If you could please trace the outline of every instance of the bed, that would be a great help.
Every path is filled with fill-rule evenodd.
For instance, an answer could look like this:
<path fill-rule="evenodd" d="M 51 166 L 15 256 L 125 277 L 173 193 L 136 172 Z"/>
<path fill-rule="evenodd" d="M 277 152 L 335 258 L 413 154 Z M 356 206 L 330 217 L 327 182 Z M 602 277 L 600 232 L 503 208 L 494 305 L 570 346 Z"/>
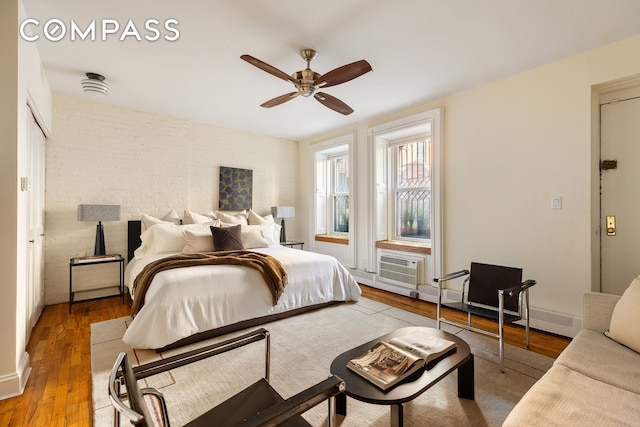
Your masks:
<path fill-rule="evenodd" d="M 236 265 L 204 265 L 171 269 L 160 272 L 153 277 L 144 296 L 144 304 L 136 314 L 122 340 L 134 348 L 165 350 L 267 322 L 336 303 L 360 300 L 361 290 L 349 271 L 334 258 L 329 256 L 282 246 L 272 242 L 264 247 L 252 248 L 248 251 L 269 255 L 279 260 L 287 275 L 287 284 L 275 305 L 271 293 L 259 271 L 250 268 Z M 129 221 L 129 260 L 125 272 L 125 283 L 134 301 L 138 297 L 133 286 L 136 276 L 148 265 L 158 260 L 180 253 L 178 239 L 179 233 L 185 236 L 184 251 L 188 245 L 187 233 L 198 234 L 204 238 L 208 225 L 168 226 L 175 238 L 173 244 L 166 242 L 166 237 L 153 236 L 155 248 L 148 250 L 149 232 L 162 227 L 154 224 L 141 238 L 141 221 Z M 194 243 L 189 253 L 203 248 Z"/>

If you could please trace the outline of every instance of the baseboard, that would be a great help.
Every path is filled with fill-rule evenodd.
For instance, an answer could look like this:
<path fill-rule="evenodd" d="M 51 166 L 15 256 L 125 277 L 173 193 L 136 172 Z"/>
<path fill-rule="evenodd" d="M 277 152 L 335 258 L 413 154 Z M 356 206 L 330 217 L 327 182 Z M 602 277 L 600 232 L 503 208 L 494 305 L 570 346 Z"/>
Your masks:
<path fill-rule="evenodd" d="M 25 352 L 22 357 L 17 372 L 6 375 L 0 376 L 0 400 L 9 398 L 21 395 L 26 387 L 27 381 L 31 372 L 31 368 L 29 365 L 29 354 Z"/>
<path fill-rule="evenodd" d="M 567 337 L 574 337 L 582 328 L 582 319 L 578 317 L 537 308 L 530 307 L 530 327 L 550 333 Z M 351 272 L 357 282 L 372 287 L 397 294 L 415 298 L 415 292 L 417 292 L 417 298 L 421 300 L 433 303 L 437 303 L 437 288 L 429 285 L 419 285 L 415 291 L 404 287 L 398 286 L 379 280 L 375 273 L 365 272 L 358 270 L 352 270 Z M 443 300 L 448 302 L 461 301 L 461 292 L 447 289 L 446 288 L 443 292 Z M 517 323 L 524 325 L 521 321 Z"/>
<path fill-rule="evenodd" d="M 575 337 L 582 328 L 583 323 L 582 318 L 577 317 L 561 313 L 554 312 L 532 307 L 530 310 L 530 327 L 566 337 Z"/>

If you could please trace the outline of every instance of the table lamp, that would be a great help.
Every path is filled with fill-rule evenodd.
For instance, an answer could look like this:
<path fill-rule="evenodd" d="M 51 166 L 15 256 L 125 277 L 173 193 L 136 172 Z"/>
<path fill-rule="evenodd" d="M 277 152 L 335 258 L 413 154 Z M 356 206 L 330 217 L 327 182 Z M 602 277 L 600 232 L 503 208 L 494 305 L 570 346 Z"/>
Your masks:
<path fill-rule="evenodd" d="M 270 209 L 274 218 L 281 218 L 281 228 L 280 241 L 285 243 L 286 239 L 285 222 L 285 218 L 291 218 L 295 217 L 295 207 L 279 206 L 274 206 Z"/>
<path fill-rule="evenodd" d="M 77 208 L 77 221 L 98 221 L 96 232 L 94 251 L 95 256 L 106 254 L 105 249 L 105 242 L 102 221 L 120 221 L 120 205 L 102 205 L 80 204 Z"/>

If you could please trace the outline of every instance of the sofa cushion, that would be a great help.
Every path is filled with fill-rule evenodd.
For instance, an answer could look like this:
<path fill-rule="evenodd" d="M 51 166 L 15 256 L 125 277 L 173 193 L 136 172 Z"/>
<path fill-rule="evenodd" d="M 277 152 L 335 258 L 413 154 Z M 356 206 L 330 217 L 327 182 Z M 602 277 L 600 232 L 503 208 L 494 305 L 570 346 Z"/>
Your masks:
<path fill-rule="evenodd" d="M 585 292 L 583 295 L 583 328 L 603 332 L 608 330 L 610 326 L 611 317 L 616 304 L 621 299 L 619 295 L 604 294 L 599 292 Z"/>
<path fill-rule="evenodd" d="M 593 379 L 559 364 L 555 364 L 523 397 L 508 416 L 502 427 L 543 426 L 581 427 L 588 426 L 624 426 L 633 425 L 640 417 L 640 395 L 610 385 Z M 600 366 L 600 370 L 608 370 L 610 365 Z"/>
<path fill-rule="evenodd" d="M 601 332 L 583 329 L 576 336 L 565 350 L 559 356 L 555 362 L 592 378 L 635 393 L 640 393 L 640 355 L 632 350 L 611 340 Z"/>
<path fill-rule="evenodd" d="M 640 310 L 637 308 L 640 307 L 640 278 L 636 278 L 625 291 L 613 310 L 609 330 L 607 335 L 618 342 L 640 353 Z"/>

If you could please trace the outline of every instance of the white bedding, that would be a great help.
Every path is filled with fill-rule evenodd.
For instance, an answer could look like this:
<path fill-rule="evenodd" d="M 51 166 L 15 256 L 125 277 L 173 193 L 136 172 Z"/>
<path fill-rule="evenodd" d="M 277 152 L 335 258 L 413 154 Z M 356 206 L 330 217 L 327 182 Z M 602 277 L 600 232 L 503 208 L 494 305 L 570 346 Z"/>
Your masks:
<path fill-rule="evenodd" d="M 123 338 L 124 342 L 135 348 L 160 348 L 197 333 L 255 318 L 284 312 L 306 306 L 335 301 L 358 301 L 361 294 L 360 288 L 347 269 L 331 256 L 274 245 L 267 248 L 251 249 L 254 251 L 272 255 L 281 261 L 288 275 L 288 283 L 276 306 L 272 306 L 272 296 L 260 273 L 252 268 L 240 266 L 197 266 L 163 271 L 155 276 L 147 292 L 144 305 L 128 328 Z M 150 255 L 140 259 L 135 258 L 128 264 L 125 275 L 125 282 L 131 291 L 135 277 L 148 263 L 173 254 L 165 253 Z"/>

